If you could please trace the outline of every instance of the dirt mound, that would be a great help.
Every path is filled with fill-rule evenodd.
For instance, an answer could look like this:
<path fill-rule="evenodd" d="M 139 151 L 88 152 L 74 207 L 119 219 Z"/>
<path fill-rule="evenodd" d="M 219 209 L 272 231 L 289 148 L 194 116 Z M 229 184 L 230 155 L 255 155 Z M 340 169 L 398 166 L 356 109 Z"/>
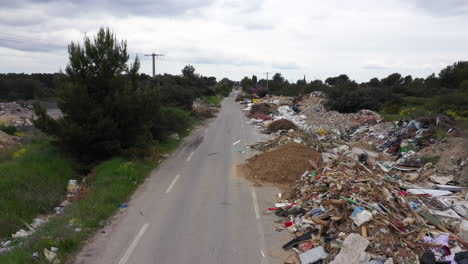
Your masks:
<path fill-rule="evenodd" d="M 18 143 L 15 137 L 9 135 L 2 131 L 0 131 L 0 150 L 11 147 L 17 144 Z"/>
<path fill-rule="evenodd" d="M 240 167 L 246 178 L 260 184 L 267 183 L 290 185 L 293 185 L 301 176 L 307 170 L 311 171 L 315 169 L 310 163 L 313 163 L 320 167 L 322 162 L 321 154 L 304 145 L 292 142 L 290 142 L 271 151 L 260 154 L 250 158 Z"/>
<path fill-rule="evenodd" d="M 463 137 L 449 137 L 444 142 L 440 142 L 429 146 L 423 149 L 418 153 L 418 157 L 434 162 L 437 170 L 437 175 L 453 175 L 455 180 L 459 182 L 463 186 L 468 187 L 468 139 Z"/>
<path fill-rule="evenodd" d="M 274 121 L 268 126 L 267 131 L 269 133 L 278 132 L 276 131 L 283 130 L 288 130 L 292 129 L 296 130 L 297 128 L 297 126 L 292 122 L 288 120 L 284 119 L 281 119 Z"/>
<path fill-rule="evenodd" d="M 259 103 L 257 104 L 253 104 L 249 113 L 249 117 L 252 118 L 257 118 L 260 116 L 264 116 L 268 115 L 274 111 L 278 110 L 276 109 L 278 108 L 274 105 L 273 105 L 266 103 Z"/>

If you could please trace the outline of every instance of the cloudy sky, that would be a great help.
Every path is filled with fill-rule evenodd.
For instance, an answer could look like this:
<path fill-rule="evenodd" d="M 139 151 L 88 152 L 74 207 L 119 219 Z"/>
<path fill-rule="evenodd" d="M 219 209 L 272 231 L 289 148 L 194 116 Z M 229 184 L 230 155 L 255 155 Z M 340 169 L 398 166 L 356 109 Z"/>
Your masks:
<path fill-rule="evenodd" d="M 81 41 L 85 33 L 91 37 L 99 27 L 110 27 L 121 38 L 127 39 L 130 53 L 141 56 L 152 52 L 163 53 L 167 55 L 157 61 L 156 72 L 179 73 L 184 65 L 192 64 L 200 74 L 239 79 L 246 75 L 263 76 L 263 72 L 281 72 L 289 80 L 294 81 L 305 74 L 308 80 L 317 78 L 321 79 L 345 73 L 358 81 L 365 81 L 373 77 L 383 77 L 395 71 L 423 78 L 458 60 L 468 60 L 468 1 L 464 0 L 330 0 L 326 1 L 310 0 L 93 0 L 0 0 L 0 72 L 56 72 L 67 65 L 66 45 L 71 41 Z M 151 61 L 146 57 L 142 57 L 142 72 L 151 73 Z"/>

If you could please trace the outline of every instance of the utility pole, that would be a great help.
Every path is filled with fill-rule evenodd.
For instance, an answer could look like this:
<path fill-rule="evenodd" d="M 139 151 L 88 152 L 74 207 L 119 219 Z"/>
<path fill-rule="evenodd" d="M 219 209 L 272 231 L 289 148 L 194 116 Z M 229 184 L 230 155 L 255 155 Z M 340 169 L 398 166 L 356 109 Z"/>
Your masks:
<path fill-rule="evenodd" d="M 266 89 L 268 92 L 268 88 L 269 74 L 272 72 L 266 72 L 263 74 L 266 74 L 267 78 L 267 82 Z"/>
<path fill-rule="evenodd" d="M 154 79 L 155 75 L 155 61 L 156 57 L 165 56 L 164 54 L 159 54 L 151 53 L 153 54 L 148 54 L 143 56 L 151 56 L 152 58 L 152 76 Z"/>

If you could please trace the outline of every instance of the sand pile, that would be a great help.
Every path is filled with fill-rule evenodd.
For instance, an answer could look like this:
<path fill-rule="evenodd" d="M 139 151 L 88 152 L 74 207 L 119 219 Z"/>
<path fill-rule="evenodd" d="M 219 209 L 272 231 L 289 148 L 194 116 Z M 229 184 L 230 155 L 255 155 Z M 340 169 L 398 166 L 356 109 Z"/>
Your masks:
<path fill-rule="evenodd" d="M 269 183 L 289 185 L 293 185 L 301 176 L 307 170 L 311 171 L 315 169 L 314 166 L 320 167 L 322 162 L 321 154 L 302 144 L 290 142 L 271 151 L 257 155 L 248 159 L 245 164 L 241 166 L 241 170 L 246 178 L 260 184 Z"/>

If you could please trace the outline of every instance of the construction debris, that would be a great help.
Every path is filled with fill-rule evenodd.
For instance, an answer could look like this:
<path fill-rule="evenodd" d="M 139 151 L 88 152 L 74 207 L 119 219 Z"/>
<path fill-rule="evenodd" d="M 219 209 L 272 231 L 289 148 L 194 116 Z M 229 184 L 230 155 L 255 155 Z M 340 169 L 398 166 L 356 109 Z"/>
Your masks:
<path fill-rule="evenodd" d="M 20 103 L 12 102 L 6 103 L 0 103 L 0 120 L 4 122 L 8 125 L 19 127 L 20 126 L 31 126 L 33 125 L 31 121 L 34 114 L 32 105 Z"/>
<path fill-rule="evenodd" d="M 467 250 L 468 192 L 463 182 L 467 182 L 466 165 L 468 161 L 468 139 L 453 137 L 459 134 L 450 119 L 439 116 L 416 120 L 402 120 L 398 122 L 383 122 L 381 117 L 375 112 L 364 110 L 354 114 L 344 114 L 324 110 L 322 97 L 308 95 L 299 100 L 293 100 L 284 105 L 276 98 L 262 102 L 278 106 L 278 111 L 253 118 L 249 123 L 261 128 L 267 128 L 277 120 L 289 120 L 298 127 L 298 131 L 284 129 L 272 134 L 274 139 L 256 144 L 250 147 L 262 152 L 249 159 L 241 166 L 243 175 L 256 183 L 274 184 L 284 190 L 271 209 L 279 218 L 274 230 L 289 232 L 295 237 L 282 247 L 286 250 L 294 249 L 297 253 L 290 256 L 285 263 L 303 263 L 418 263 L 429 254 L 437 261 L 450 261 L 455 264 L 455 259 L 468 255 Z M 254 109 L 256 104 L 250 102 L 248 108 Z M 441 131 L 446 131 L 441 139 Z"/>

